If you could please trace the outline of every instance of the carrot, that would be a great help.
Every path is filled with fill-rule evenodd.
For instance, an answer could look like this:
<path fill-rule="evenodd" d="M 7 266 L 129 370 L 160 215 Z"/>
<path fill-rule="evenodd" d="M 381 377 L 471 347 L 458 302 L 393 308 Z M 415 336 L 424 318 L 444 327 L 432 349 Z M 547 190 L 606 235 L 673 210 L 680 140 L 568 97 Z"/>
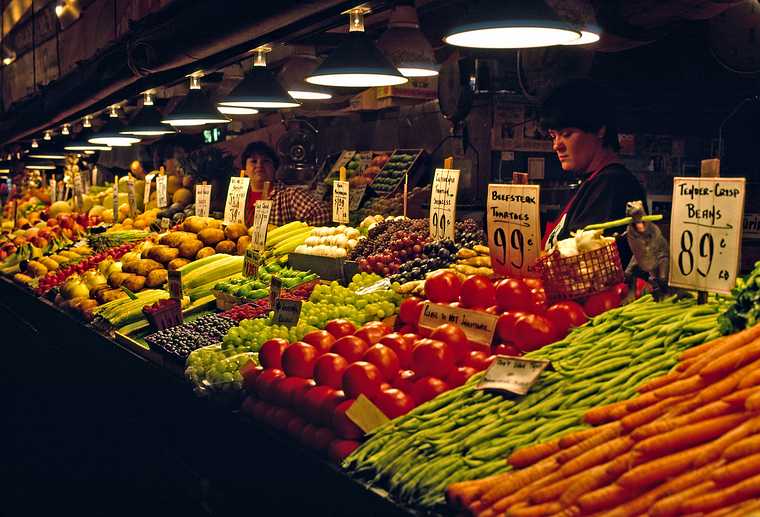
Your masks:
<path fill-rule="evenodd" d="M 756 339 L 748 344 L 716 358 L 700 370 L 699 376 L 713 379 L 722 377 L 731 373 L 748 364 L 760 359 L 760 340 Z"/>
<path fill-rule="evenodd" d="M 704 450 L 701 451 L 694 460 L 693 466 L 701 466 L 720 458 L 724 451 L 732 444 L 750 435 L 760 431 L 760 417 L 753 417 L 743 423 L 712 442 L 706 445 Z"/>
<path fill-rule="evenodd" d="M 659 388 L 651 392 L 659 399 L 663 399 L 677 396 L 691 394 L 703 388 L 709 384 L 707 380 L 697 375 L 691 376 Z"/>
<path fill-rule="evenodd" d="M 588 469 L 595 466 L 611 461 L 626 452 L 634 446 L 634 440 L 628 436 L 624 436 L 612 440 L 597 446 L 584 452 L 561 466 L 559 473 L 563 476 L 569 476 Z"/>
<path fill-rule="evenodd" d="M 658 402 L 661 399 L 653 392 L 648 392 L 641 395 L 635 397 L 629 400 L 625 406 L 625 409 L 627 413 L 638 411 Z M 621 417 L 625 415 L 621 415 Z"/>
<path fill-rule="evenodd" d="M 739 384 L 739 388 L 742 389 L 760 385 L 760 370 L 751 373 L 741 380 Z"/>
<path fill-rule="evenodd" d="M 744 409 L 747 398 L 755 393 L 760 393 L 760 387 L 751 387 L 743 389 L 739 386 L 740 389 L 729 394 L 723 397 L 721 400 L 730 404 L 734 405 L 739 406 Z"/>
<path fill-rule="evenodd" d="M 614 477 L 609 474 L 607 470 L 608 464 L 602 464 L 594 467 L 584 472 L 582 476 L 568 487 L 560 497 L 559 502 L 564 506 L 569 506 L 577 502 L 580 497 L 589 492 L 606 485 L 614 480 Z"/>
<path fill-rule="evenodd" d="M 617 418 L 612 415 L 622 409 L 624 412 L 628 401 L 619 402 L 591 409 L 584 414 L 583 421 L 591 425 L 598 425 L 613 421 Z"/>
<path fill-rule="evenodd" d="M 693 357 L 688 359 L 681 361 L 675 366 L 674 371 L 677 372 L 683 372 L 687 370 L 698 361 L 698 357 Z"/>
<path fill-rule="evenodd" d="M 603 427 L 600 432 L 581 442 L 567 449 L 562 450 L 554 457 L 559 464 L 565 463 L 573 459 L 581 454 L 617 437 L 620 434 L 622 427 L 618 421 Z"/>
<path fill-rule="evenodd" d="M 470 502 L 481 497 L 483 493 L 506 479 L 512 473 L 502 473 L 478 480 L 470 480 L 452 484 L 447 487 L 445 493 L 447 500 L 452 507 L 466 508 Z"/>
<path fill-rule="evenodd" d="M 522 448 L 512 453 L 507 461 L 511 465 L 516 468 L 522 468 L 531 465 L 560 451 L 560 441 L 557 439 L 549 442 L 542 443 Z"/>
<path fill-rule="evenodd" d="M 690 414 L 706 405 L 702 403 L 697 399 L 697 396 L 693 395 L 690 397 L 688 397 L 683 401 L 673 406 L 668 412 L 668 417 L 675 417 Z"/>
<path fill-rule="evenodd" d="M 701 391 L 697 398 L 703 403 L 708 403 L 723 397 L 735 390 L 742 378 L 754 371 L 760 368 L 760 358 L 733 372 L 719 381 L 712 384 Z"/>
<path fill-rule="evenodd" d="M 584 513 L 596 512 L 620 505 L 636 495 L 634 491 L 624 488 L 617 484 L 611 484 L 588 493 L 582 496 L 578 499 L 578 503 Z"/>
<path fill-rule="evenodd" d="M 708 480 L 700 483 L 692 487 L 657 501 L 650 509 L 649 514 L 652 517 L 671 517 L 679 514 L 679 510 L 684 502 L 694 497 L 714 489 L 716 484 Z"/>
<path fill-rule="evenodd" d="M 691 467 L 693 462 L 699 455 L 705 451 L 710 444 L 706 444 L 698 447 L 685 450 L 649 461 L 638 465 L 621 475 L 617 481 L 622 487 L 633 489 L 642 489 L 659 483 L 673 476 L 681 474 Z"/>
<path fill-rule="evenodd" d="M 745 408 L 750 411 L 755 411 L 760 410 L 760 392 L 753 394 L 748 397 L 745 403 Z"/>
<path fill-rule="evenodd" d="M 481 499 L 484 505 L 490 505 L 518 491 L 522 488 L 554 472 L 559 466 L 557 462 L 553 457 L 542 461 L 520 471 L 511 473 L 504 481 L 485 492 Z"/>
<path fill-rule="evenodd" d="M 753 327 L 740 332 L 723 338 L 723 341 L 717 344 L 705 353 L 700 355 L 698 361 L 684 371 L 684 375 L 687 376 L 700 372 L 704 367 L 715 359 L 720 357 L 757 339 L 760 335 L 760 329 Z"/>
<path fill-rule="evenodd" d="M 616 480 L 621 475 L 644 462 L 645 456 L 638 452 L 631 450 L 608 463 L 607 472 Z"/>
<path fill-rule="evenodd" d="M 760 434 L 753 434 L 727 447 L 723 453 L 723 458 L 728 461 L 732 461 L 746 456 L 760 452 Z"/>
<path fill-rule="evenodd" d="M 707 442 L 716 438 L 733 429 L 748 418 L 744 413 L 726 415 L 703 421 L 698 422 L 661 434 L 650 437 L 636 444 L 634 450 L 638 451 L 650 456 L 660 456 Z"/>
<path fill-rule="evenodd" d="M 600 427 L 592 427 L 591 428 L 585 429 L 571 433 L 561 437 L 559 442 L 560 448 L 565 449 L 573 446 L 602 431 Z"/>
<path fill-rule="evenodd" d="M 544 485 L 548 476 L 523 486 L 517 491 L 494 502 L 486 511 L 494 512 L 493 514 L 487 513 L 485 515 L 500 515 L 508 509 L 520 503 L 525 503 L 531 494 Z"/>
<path fill-rule="evenodd" d="M 711 478 L 717 485 L 724 486 L 733 484 L 755 475 L 760 474 L 760 453 L 756 453 L 727 464 L 713 472 Z"/>
<path fill-rule="evenodd" d="M 623 429 L 630 432 L 630 431 L 653 421 L 661 416 L 665 413 L 664 409 L 683 399 L 683 397 L 672 397 L 663 400 L 653 405 L 628 415 L 622 418 L 621 422 Z"/>
<path fill-rule="evenodd" d="M 662 376 L 654 378 L 647 382 L 639 386 L 636 390 L 640 394 L 657 389 L 680 379 L 680 372 L 676 371 L 671 371 L 671 372 Z"/>
<path fill-rule="evenodd" d="M 748 500 L 738 504 L 709 513 L 706 517 L 746 517 L 749 515 L 757 515 L 756 511 L 760 510 L 760 501 L 754 500 Z"/>
<path fill-rule="evenodd" d="M 691 348 L 683 352 L 679 357 L 679 361 L 683 362 L 683 361 L 695 358 L 702 355 L 703 353 L 711 351 L 715 347 L 720 345 L 725 339 L 724 337 L 721 337 L 711 341 Z"/>
<path fill-rule="evenodd" d="M 542 517 L 556 514 L 562 510 L 562 506 L 556 502 L 550 502 L 539 505 L 531 506 L 515 507 L 508 510 L 505 515 L 513 517 Z"/>
<path fill-rule="evenodd" d="M 734 409 L 730 404 L 722 401 L 717 401 L 687 414 L 673 417 L 671 416 L 666 416 L 637 428 L 632 431 L 631 436 L 638 441 L 657 435 L 672 431 L 680 428 L 684 426 L 726 414 L 730 412 Z"/>
<path fill-rule="evenodd" d="M 556 517 L 578 517 L 581 515 L 581 511 L 578 506 L 574 505 L 565 509 L 559 513 L 554 516 Z"/>
<path fill-rule="evenodd" d="M 535 504 L 543 503 L 557 500 L 561 495 L 580 475 L 576 475 L 564 479 L 560 479 L 537 490 L 531 494 L 530 501 Z"/>
<path fill-rule="evenodd" d="M 709 512 L 724 507 L 732 505 L 760 496 L 760 475 L 756 475 L 732 486 L 684 501 L 679 510 L 682 514 L 694 512 Z"/>

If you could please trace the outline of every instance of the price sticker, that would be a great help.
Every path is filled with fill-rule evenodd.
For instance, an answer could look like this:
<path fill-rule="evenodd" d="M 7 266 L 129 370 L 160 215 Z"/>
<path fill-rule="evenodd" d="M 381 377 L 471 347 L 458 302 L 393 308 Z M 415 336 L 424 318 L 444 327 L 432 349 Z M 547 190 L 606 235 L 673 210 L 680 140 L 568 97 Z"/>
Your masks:
<path fill-rule="evenodd" d="M 163 232 L 164 231 L 168 231 L 171 226 L 171 221 L 172 220 L 167 217 L 163 217 L 160 222 L 160 226 Z"/>
<path fill-rule="evenodd" d="M 183 296 L 182 279 L 182 272 L 175 270 L 168 270 L 168 289 L 171 299 L 181 300 Z"/>
<path fill-rule="evenodd" d="M 519 395 L 526 395 L 538 379 L 541 373 L 549 366 L 550 362 L 545 360 L 536 360 L 501 355 L 496 357 L 477 386 L 478 389 L 497 390 L 510 392 Z"/>
<path fill-rule="evenodd" d="M 90 172 L 91 174 L 91 185 L 95 187 L 98 183 L 98 170 L 97 166 L 93 166 Z M 146 179 L 147 181 L 147 176 Z"/>
<path fill-rule="evenodd" d="M 507 276 L 518 275 L 523 276 L 535 263 L 539 255 L 541 241 L 539 199 L 540 189 L 539 185 L 515 185 L 489 184 L 487 202 L 487 220 L 488 238 L 492 267 L 497 274 Z"/>
<path fill-rule="evenodd" d="M 128 196 L 128 202 L 129 208 L 130 218 L 135 219 L 137 212 L 136 200 L 135 187 L 135 183 L 134 178 L 130 175 L 127 180 Z"/>
<path fill-rule="evenodd" d="M 65 183 L 63 179 L 57 183 L 57 192 L 56 199 L 59 200 L 64 200 L 64 183 Z"/>
<path fill-rule="evenodd" d="M 90 190 L 91 186 L 90 181 L 90 175 L 86 173 L 88 172 L 86 171 L 81 171 L 80 173 L 82 185 L 83 185 L 83 190 L 84 194 L 88 194 Z"/>
<path fill-rule="evenodd" d="M 210 210 L 210 205 L 211 185 L 207 184 L 199 184 L 195 186 L 195 212 L 197 216 L 204 217 L 208 217 Z"/>
<path fill-rule="evenodd" d="M 289 327 L 291 327 L 297 324 L 299 320 L 302 306 L 302 302 L 299 300 L 292 300 L 277 298 L 274 305 L 274 311 L 273 324 L 282 325 Z"/>
<path fill-rule="evenodd" d="M 153 179 L 156 175 L 156 173 L 150 173 L 145 176 L 145 184 L 143 196 L 143 200 L 144 206 L 147 206 L 150 200 L 151 187 L 151 183 Z"/>
<path fill-rule="evenodd" d="M 274 307 L 277 299 L 279 299 L 282 287 L 282 280 L 278 277 L 272 275 L 270 282 L 270 293 L 269 297 L 270 307 Z"/>
<path fill-rule="evenodd" d="M 244 223 L 246 197 L 248 193 L 250 179 L 247 177 L 232 177 L 229 184 L 225 206 L 224 221 L 225 224 L 240 223 Z"/>
<path fill-rule="evenodd" d="M 450 239 L 454 240 L 455 236 L 456 206 L 460 171 L 452 169 L 436 169 L 433 182 L 430 206 L 430 234 L 432 240 Z"/>
<path fill-rule="evenodd" d="M 50 196 L 51 200 L 51 204 L 57 201 L 57 181 L 53 175 L 50 180 L 50 188 L 51 192 Z"/>
<path fill-rule="evenodd" d="M 83 192 L 82 179 L 77 166 L 75 165 L 72 169 L 72 176 L 74 196 L 75 197 L 77 206 L 81 208 L 83 205 Z"/>
<path fill-rule="evenodd" d="M 119 205 L 118 201 L 119 187 L 119 180 L 118 176 L 114 176 L 113 190 L 112 195 L 113 222 L 115 225 L 118 221 L 119 217 L 119 210 L 118 212 Z"/>
<path fill-rule="evenodd" d="M 332 212 L 333 216 L 333 222 L 344 224 L 349 223 L 349 183 L 346 181 L 333 181 L 333 208 Z"/>
<path fill-rule="evenodd" d="M 498 316 L 483 312 L 448 306 L 429 302 L 425 302 L 419 321 L 418 325 L 432 330 L 443 324 L 449 323 L 457 325 L 462 328 L 469 340 L 490 346 L 492 342 L 498 320 Z"/>
<path fill-rule="evenodd" d="M 245 252 L 243 264 L 243 270 L 242 272 L 244 276 L 249 278 L 257 275 L 259 267 L 261 263 L 261 254 L 255 249 L 250 245 Z"/>
<path fill-rule="evenodd" d="M 389 421 L 388 417 L 364 395 L 360 394 L 355 401 L 345 412 L 346 416 L 360 428 L 363 432 L 368 433 Z"/>
<path fill-rule="evenodd" d="M 253 229 L 252 234 L 251 245 L 255 250 L 263 251 L 266 247 L 267 232 L 271 211 L 273 204 L 271 200 L 259 200 L 255 202 L 254 210 Z"/>
<path fill-rule="evenodd" d="M 167 196 L 167 188 L 168 178 L 165 174 L 161 174 L 156 177 L 156 199 L 158 208 L 164 208 L 168 205 Z"/>
<path fill-rule="evenodd" d="M 676 177 L 674 181 L 672 212 L 670 231 L 670 251 L 669 284 L 677 287 L 728 294 L 736 282 L 741 246 L 745 191 L 745 178 L 710 178 Z"/>

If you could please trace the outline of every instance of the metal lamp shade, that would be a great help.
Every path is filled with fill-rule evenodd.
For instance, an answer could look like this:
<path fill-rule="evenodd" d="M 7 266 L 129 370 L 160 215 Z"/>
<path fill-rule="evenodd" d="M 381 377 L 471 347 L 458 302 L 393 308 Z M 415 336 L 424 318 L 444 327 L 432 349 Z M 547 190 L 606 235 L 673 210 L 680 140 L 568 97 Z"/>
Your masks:
<path fill-rule="evenodd" d="M 319 61 L 313 54 L 309 56 L 305 55 L 297 55 L 290 59 L 283 67 L 279 75 L 279 79 L 291 97 L 298 100 L 326 100 L 332 98 L 332 93 L 328 88 L 318 85 L 308 83 L 303 79 L 312 74 L 317 67 Z"/>
<path fill-rule="evenodd" d="M 70 141 L 64 143 L 64 149 L 67 151 L 109 151 L 113 148 L 109 146 L 101 144 L 93 144 L 88 141 L 94 134 L 91 129 L 85 128 L 75 137 L 71 137 Z"/>
<path fill-rule="evenodd" d="M 164 117 L 161 121 L 162 123 L 177 127 L 229 123 L 231 120 L 223 116 L 213 105 L 205 93 L 199 89 L 190 89 L 185 97 L 170 115 Z"/>
<path fill-rule="evenodd" d="M 66 151 L 56 144 L 45 142 L 37 148 L 31 149 L 28 155 L 29 158 L 44 160 L 62 160 L 66 158 Z"/>
<path fill-rule="evenodd" d="M 121 132 L 123 134 L 141 136 L 158 136 L 177 132 L 173 128 L 161 122 L 162 117 L 158 110 L 152 106 L 144 106 L 140 111 Z"/>
<path fill-rule="evenodd" d="M 88 139 L 88 143 L 109 146 L 124 147 L 141 142 L 140 138 L 135 136 L 122 134 L 124 127 L 117 118 L 110 118 L 100 131 L 91 135 Z"/>
<path fill-rule="evenodd" d="M 56 165 L 52 161 L 46 160 L 30 160 L 25 163 L 24 166 L 26 169 L 35 170 L 56 170 Z"/>
<path fill-rule="evenodd" d="M 255 108 L 272 109 L 291 108 L 300 106 L 300 103 L 290 96 L 270 70 L 263 66 L 255 66 L 245 77 L 219 105 L 223 107 Z"/>
<path fill-rule="evenodd" d="M 432 46 L 420 30 L 416 11 L 413 6 L 404 5 L 395 7 L 392 12 L 388 28 L 378 40 L 378 46 L 400 72 L 406 77 L 426 77 L 438 75 L 439 67 L 435 60 Z"/>

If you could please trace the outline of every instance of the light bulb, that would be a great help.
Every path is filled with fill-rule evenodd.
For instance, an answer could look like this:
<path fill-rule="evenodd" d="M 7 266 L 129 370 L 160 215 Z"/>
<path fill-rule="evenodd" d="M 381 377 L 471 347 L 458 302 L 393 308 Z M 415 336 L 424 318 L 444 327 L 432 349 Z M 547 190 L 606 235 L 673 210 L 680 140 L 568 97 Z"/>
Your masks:
<path fill-rule="evenodd" d="M 52 131 L 50 130 L 46 130 L 43 137 L 44 140 L 48 141 L 52 140 Z"/>
<path fill-rule="evenodd" d="M 36 139 L 33 139 L 31 145 L 31 147 L 35 149 L 39 147 L 39 145 Z"/>
<path fill-rule="evenodd" d="M 87 115 L 84 117 L 83 126 L 85 128 L 91 128 L 92 126 L 92 117 L 91 115 Z"/>
<path fill-rule="evenodd" d="M 70 125 L 68 124 L 64 124 L 64 125 L 61 132 L 62 135 L 69 135 L 70 133 Z"/>
<path fill-rule="evenodd" d="M 109 117 L 112 118 L 118 118 L 118 105 L 115 105 L 115 104 L 110 107 Z"/>
<path fill-rule="evenodd" d="M 154 104 L 153 99 L 153 95 L 151 91 L 148 91 L 144 92 L 144 101 L 143 105 L 146 106 L 153 106 Z"/>

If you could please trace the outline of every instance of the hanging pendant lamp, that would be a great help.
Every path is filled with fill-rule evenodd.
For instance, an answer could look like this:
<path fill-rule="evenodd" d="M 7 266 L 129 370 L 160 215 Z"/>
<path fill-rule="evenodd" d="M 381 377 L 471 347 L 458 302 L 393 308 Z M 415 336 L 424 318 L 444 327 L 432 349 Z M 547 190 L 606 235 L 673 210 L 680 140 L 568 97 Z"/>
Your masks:
<path fill-rule="evenodd" d="M 126 147 L 141 141 L 140 137 L 122 134 L 124 127 L 120 122 L 118 118 L 117 105 L 112 105 L 110 111 L 108 120 L 102 129 L 88 138 L 89 143 L 114 147 Z"/>
<path fill-rule="evenodd" d="M 571 42 L 563 44 L 566 45 L 580 45 L 591 44 L 596 42 L 600 40 L 601 34 L 601 29 L 597 24 L 588 23 L 583 25 L 579 28 L 580 34 L 581 32 L 581 37 Z"/>
<path fill-rule="evenodd" d="M 200 75 L 194 74 L 190 76 L 190 88 L 185 98 L 181 101 L 170 115 L 164 116 L 161 122 L 176 127 L 180 127 L 199 126 L 209 124 L 219 124 L 231 122 L 231 119 L 226 118 L 218 112 L 204 92 L 201 90 Z"/>
<path fill-rule="evenodd" d="M 301 104 L 291 97 L 278 81 L 274 75 L 266 66 L 266 54 L 271 51 L 271 47 L 263 46 L 256 49 L 253 66 L 251 70 L 245 77 L 219 105 L 220 110 L 225 107 L 240 108 L 250 108 L 279 109 L 297 107 Z"/>
<path fill-rule="evenodd" d="M 231 106 L 218 106 L 217 108 L 219 112 L 225 115 L 251 115 L 258 114 L 259 110 L 252 108 L 241 107 Z"/>
<path fill-rule="evenodd" d="M 42 160 L 32 160 L 25 162 L 24 169 L 35 170 L 56 170 L 56 165 L 52 161 Z"/>
<path fill-rule="evenodd" d="M 111 151 L 113 148 L 107 145 L 90 143 L 88 140 L 96 134 L 90 129 L 85 127 L 79 134 L 72 138 L 67 142 L 65 142 L 63 146 L 66 151 L 82 151 L 86 152 L 105 151 Z"/>
<path fill-rule="evenodd" d="M 472 19 L 456 27 L 444 37 L 444 41 L 451 45 L 463 47 L 496 49 L 541 47 L 568 44 L 580 39 L 581 33 L 573 24 L 560 19 L 552 9 L 542 0 L 500 0 L 484 0 L 473 7 Z"/>
<path fill-rule="evenodd" d="M 149 91 L 144 93 L 143 107 L 140 111 L 121 132 L 120 134 L 142 136 L 158 136 L 175 133 L 174 129 L 161 122 L 162 116 L 155 107 L 153 101 L 152 93 Z"/>
<path fill-rule="evenodd" d="M 314 72 L 305 78 L 308 83 L 326 86 L 349 87 L 372 87 L 405 84 L 409 80 L 388 60 L 364 31 L 364 15 L 369 11 L 363 7 L 349 11 L 350 23 L 346 41 L 334 50 Z"/>
<path fill-rule="evenodd" d="M 420 30 L 418 17 L 413 5 L 400 5 L 393 8 L 387 29 L 378 41 L 378 46 L 405 77 L 426 77 L 438 75 L 439 67 L 435 61 L 433 48 Z"/>
<path fill-rule="evenodd" d="M 308 83 L 303 79 L 312 74 L 317 68 L 319 61 L 315 54 L 313 46 L 298 46 L 295 51 L 293 56 L 289 59 L 283 67 L 278 77 L 281 83 L 285 88 L 290 96 L 298 100 L 326 100 L 332 98 L 332 93 L 328 88 L 313 84 Z"/>
<path fill-rule="evenodd" d="M 59 145 L 49 142 L 45 142 L 41 145 L 30 150 L 28 156 L 29 158 L 43 160 L 62 160 L 66 158 L 65 150 Z"/>

